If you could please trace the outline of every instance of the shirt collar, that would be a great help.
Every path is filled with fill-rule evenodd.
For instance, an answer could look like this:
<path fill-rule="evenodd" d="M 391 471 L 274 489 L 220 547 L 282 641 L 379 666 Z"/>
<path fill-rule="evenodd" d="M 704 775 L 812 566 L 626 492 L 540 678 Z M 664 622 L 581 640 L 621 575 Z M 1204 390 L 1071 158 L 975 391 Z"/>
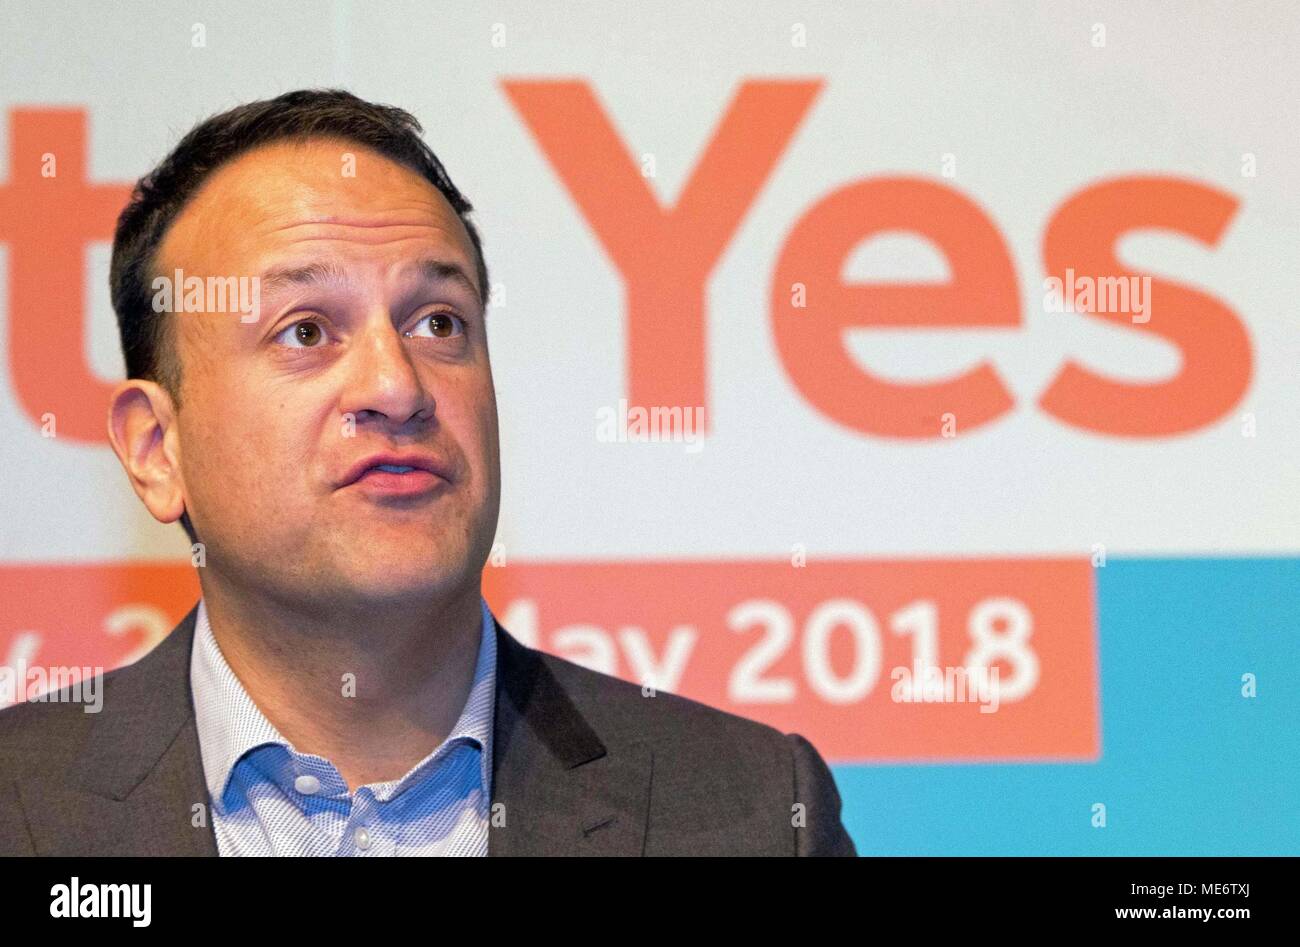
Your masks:
<path fill-rule="evenodd" d="M 257 707 L 225 659 L 212 632 L 204 599 L 199 602 L 190 666 L 190 676 L 201 755 L 207 786 L 213 800 L 220 804 L 235 766 L 249 751 L 268 744 L 282 745 L 292 753 L 298 752 Z M 480 748 L 480 774 L 485 793 L 489 793 L 492 768 L 492 739 L 496 677 L 496 646 L 495 621 L 485 600 L 480 597 L 482 622 L 474 675 L 469 695 L 453 730 L 441 744 L 393 785 L 403 788 L 410 776 L 427 765 L 442 748 L 456 739 L 468 739 Z"/>

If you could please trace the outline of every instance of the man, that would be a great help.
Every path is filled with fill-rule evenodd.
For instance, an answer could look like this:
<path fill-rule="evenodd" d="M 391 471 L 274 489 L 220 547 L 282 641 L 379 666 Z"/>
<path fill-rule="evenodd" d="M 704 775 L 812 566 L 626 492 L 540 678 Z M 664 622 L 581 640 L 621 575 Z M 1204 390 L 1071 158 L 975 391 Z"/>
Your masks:
<path fill-rule="evenodd" d="M 337 91 L 301 91 L 235 108 L 197 126 L 139 183 L 117 226 L 110 279 L 128 371 L 110 403 L 109 437 L 137 495 L 159 522 L 180 521 L 200 553 L 201 600 L 162 643 L 137 664 L 106 674 L 101 714 L 60 702 L 20 704 L 0 714 L 0 854 L 382 855 L 387 854 L 856 854 L 840 820 L 840 798 L 823 759 L 805 739 L 668 694 L 656 693 L 523 646 L 496 622 L 481 595 L 481 576 L 497 526 L 500 481 L 496 405 L 485 331 L 488 273 L 468 202 L 458 193 L 409 114 Z"/>

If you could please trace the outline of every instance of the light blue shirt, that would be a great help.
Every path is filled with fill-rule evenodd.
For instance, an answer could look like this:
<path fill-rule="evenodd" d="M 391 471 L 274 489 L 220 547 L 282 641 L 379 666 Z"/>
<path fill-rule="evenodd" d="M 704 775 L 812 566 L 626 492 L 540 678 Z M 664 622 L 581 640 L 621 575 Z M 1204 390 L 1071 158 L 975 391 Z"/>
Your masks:
<path fill-rule="evenodd" d="M 338 855 L 342 856 L 439 855 L 484 856 L 488 850 L 496 665 L 495 623 L 486 602 L 481 599 L 483 620 L 474 677 L 468 699 L 451 734 L 399 780 L 363 785 L 351 793 L 335 766 L 323 757 L 298 752 L 260 711 L 229 666 L 212 633 L 204 601 L 199 601 L 190 671 L 200 749 L 219 856 Z"/>

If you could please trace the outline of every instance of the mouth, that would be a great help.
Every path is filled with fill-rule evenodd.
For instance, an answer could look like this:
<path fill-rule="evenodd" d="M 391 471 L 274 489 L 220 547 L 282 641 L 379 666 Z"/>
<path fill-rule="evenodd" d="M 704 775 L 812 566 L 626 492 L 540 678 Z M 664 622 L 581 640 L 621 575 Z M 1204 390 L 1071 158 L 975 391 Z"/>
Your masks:
<path fill-rule="evenodd" d="M 351 485 L 365 490 L 370 493 L 405 496 L 419 495 L 430 492 L 447 481 L 431 471 L 413 467 L 393 465 L 378 465 L 367 470 Z"/>
<path fill-rule="evenodd" d="M 433 491 L 450 483 L 452 479 L 445 466 L 436 458 L 429 455 L 394 456 L 390 455 L 373 455 L 353 465 L 344 477 L 342 487 L 351 487 L 376 496 L 419 496 Z"/>

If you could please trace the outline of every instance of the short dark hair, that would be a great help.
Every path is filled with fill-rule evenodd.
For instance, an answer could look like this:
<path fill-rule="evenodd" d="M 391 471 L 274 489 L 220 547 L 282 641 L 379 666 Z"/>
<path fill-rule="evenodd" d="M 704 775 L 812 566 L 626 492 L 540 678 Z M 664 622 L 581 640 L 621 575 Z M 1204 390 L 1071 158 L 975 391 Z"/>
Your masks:
<path fill-rule="evenodd" d="M 127 377 L 147 379 L 161 385 L 179 406 L 182 374 L 169 318 L 153 309 L 152 283 L 158 251 L 171 224 L 214 171 L 256 147 L 277 142 L 339 138 L 368 148 L 422 175 L 447 199 L 467 230 L 475 251 L 477 272 L 484 305 L 489 295 L 488 274 L 478 231 L 467 216 L 474 208 L 452 182 L 437 156 L 421 138 L 422 126 L 411 113 L 396 107 L 368 102 L 339 88 L 292 91 L 274 98 L 247 103 L 210 117 L 191 129 L 155 168 L 139 179 L 116 224 L 109 277 L 112 304 L 117 318 Z M 186 512 L 180 520 L 192 544 L 198 540 Z"/>

